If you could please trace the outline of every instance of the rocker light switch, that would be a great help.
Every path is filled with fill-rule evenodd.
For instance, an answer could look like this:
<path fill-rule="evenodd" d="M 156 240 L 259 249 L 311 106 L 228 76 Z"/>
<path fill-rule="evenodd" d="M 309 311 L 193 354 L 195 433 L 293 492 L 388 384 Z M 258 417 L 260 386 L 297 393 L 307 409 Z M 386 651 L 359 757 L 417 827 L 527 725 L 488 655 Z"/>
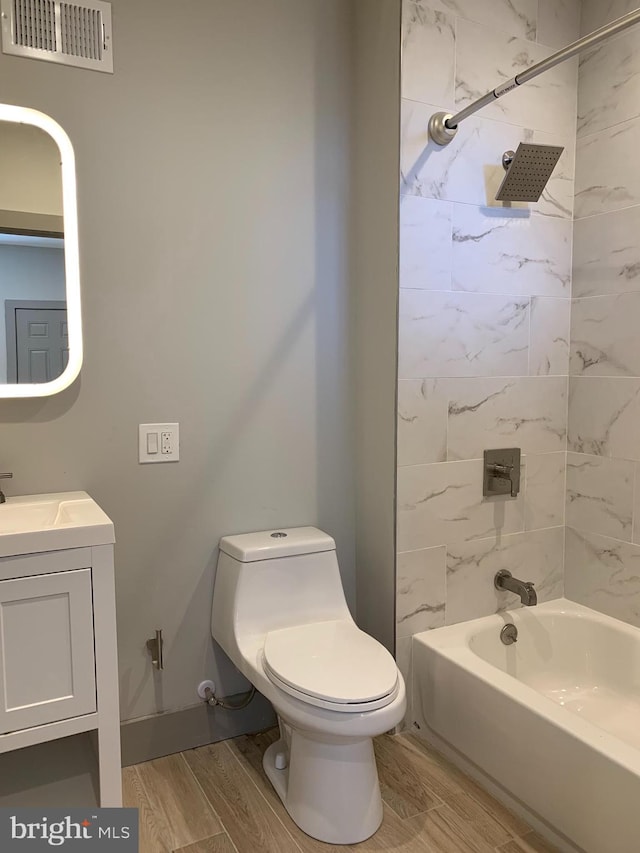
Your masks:
<path fill-rule="evenodd" d="M 179 460 L 179 424 L 139 424 L 139 463 L 175 462 Z"/>

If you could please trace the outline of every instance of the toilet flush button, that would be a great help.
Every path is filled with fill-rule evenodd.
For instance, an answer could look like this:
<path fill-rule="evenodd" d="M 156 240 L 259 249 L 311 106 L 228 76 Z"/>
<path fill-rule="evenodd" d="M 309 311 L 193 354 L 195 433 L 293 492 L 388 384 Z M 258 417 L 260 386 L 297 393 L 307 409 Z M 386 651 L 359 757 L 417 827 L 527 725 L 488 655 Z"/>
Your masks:
<path fill-rule="evenodd" d="M 272 533 L 271 534 L 271 538 L 277 538 L 275 539 L 285 538 L 287 537 L 287 533 L 281 531 L 277 531 Z"/>

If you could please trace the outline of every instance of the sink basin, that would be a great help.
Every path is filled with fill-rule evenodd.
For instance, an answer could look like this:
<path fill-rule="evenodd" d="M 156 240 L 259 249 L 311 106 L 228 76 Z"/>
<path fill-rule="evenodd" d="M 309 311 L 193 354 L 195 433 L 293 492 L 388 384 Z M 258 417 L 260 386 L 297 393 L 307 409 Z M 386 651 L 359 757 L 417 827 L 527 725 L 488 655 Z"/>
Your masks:
<path fill-rule="evenodd" d="M 113 524 L 109 518 L 86 492 L 65 492 L 54 494 L 8 497 L 5 504 L 0 504 L 0 557 L 113 543 L 115 539 Z"/>

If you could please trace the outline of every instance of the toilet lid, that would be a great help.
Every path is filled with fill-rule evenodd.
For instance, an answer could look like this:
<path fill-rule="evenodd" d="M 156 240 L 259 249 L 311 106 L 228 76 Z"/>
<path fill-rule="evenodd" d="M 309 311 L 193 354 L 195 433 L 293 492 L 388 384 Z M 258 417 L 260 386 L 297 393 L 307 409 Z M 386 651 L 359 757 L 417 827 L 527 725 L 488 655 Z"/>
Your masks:
<path fill-rule="evenodd" d="M 335 703 L 346 704 L 372 702 L 393 692 L 398 684 L 397 666 L 395 660 L 381 644 L 348 621 L 329 621 L 282 629 L 267 634 L 263 650 L 265 667 L 285 684 L 309 696 Z"/>

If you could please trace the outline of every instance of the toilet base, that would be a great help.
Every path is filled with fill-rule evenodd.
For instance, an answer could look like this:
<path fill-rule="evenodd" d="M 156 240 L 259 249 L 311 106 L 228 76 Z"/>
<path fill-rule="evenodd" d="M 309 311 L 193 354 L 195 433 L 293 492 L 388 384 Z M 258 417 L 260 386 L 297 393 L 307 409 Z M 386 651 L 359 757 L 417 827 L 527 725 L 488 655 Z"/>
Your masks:
<path fill-rule="evenodd" d="M 383 811 L 372 738 L 322 740 L 287 727 L 289 744 L 282 738 L 268 748 L 264 754 L 263 765 L 266 773 L 292 819 L 307 834 L 321 841 L 336 844 L 351 844 L 361 842 L 375 833 L 382 822 Z M 286 760 L 288 766 L 278 770 Z"/>

